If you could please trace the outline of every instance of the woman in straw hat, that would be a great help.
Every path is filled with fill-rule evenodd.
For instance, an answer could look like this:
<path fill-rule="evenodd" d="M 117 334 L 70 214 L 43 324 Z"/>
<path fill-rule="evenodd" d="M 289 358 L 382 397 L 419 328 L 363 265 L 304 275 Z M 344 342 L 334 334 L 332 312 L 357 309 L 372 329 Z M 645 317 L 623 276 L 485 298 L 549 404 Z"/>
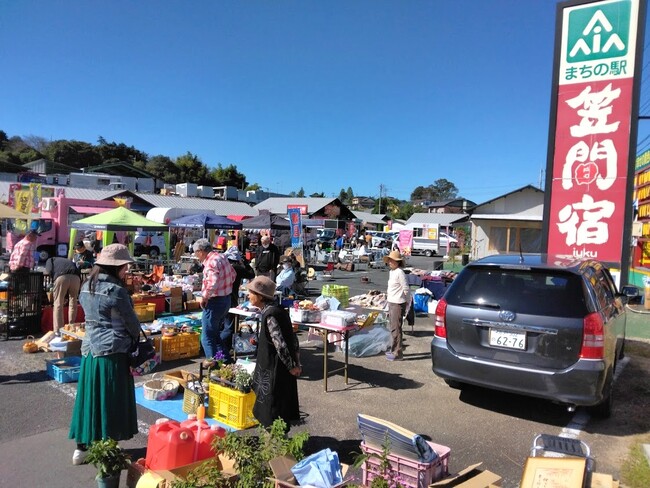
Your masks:
<path fill-rule="evenodd" d="M 404 315 L 406 315 L 406 310 L 411 301 L 411 295 L 409 286 L 403 269 L 404 263 L 403 258 L 399 251 L 394 250 L 382 259 L 387 263 L 390 269 L 387 287 L 387 296 L 389 319 L 389 326 L 392 338 L 391 347 L 386 353 L 386 359 L 390 361 L 398 360 L 402 360 L 402 324 Z"/>
<path fill-rule="evenodd" d="M 87 454 L 86 448 L 93 441 L 110 438 L 118 441 L 131 439 L 138 431 L 133 377 L 130 373 L 128 354 L 134 340 L 138 338 L 141 326 L 124 283 L 129 263 L 133 262 L 127 247 L 121 244 L 112 244 L 105 247 L 95 262 L 87 280 L 82 286 L 79 301 L 85 312 L 86 331 L 82 344 L 82 357 L 80 374 L 69 434 L 69 438 L 77 441 L 77 447 L 73 456 L 73 465 L 83 464 Z"/>
<path fill-rule="evenodd" d="M 289 429 L 291 422 L 299 419 L 299 408 L 297 378 L 303 372 L 300 361 L 298 340 L 295 334 L 287 311 L 275 304 L 275 283 L 268 277 L 258 276 L 247 285 L 251 304 L 262 309 L 255 371 L 253 375 L 253 386 L 256 396 L 253 412 L 254 416 L 264 427 L 269 427 L 277 417 L 283 419 Z"/>

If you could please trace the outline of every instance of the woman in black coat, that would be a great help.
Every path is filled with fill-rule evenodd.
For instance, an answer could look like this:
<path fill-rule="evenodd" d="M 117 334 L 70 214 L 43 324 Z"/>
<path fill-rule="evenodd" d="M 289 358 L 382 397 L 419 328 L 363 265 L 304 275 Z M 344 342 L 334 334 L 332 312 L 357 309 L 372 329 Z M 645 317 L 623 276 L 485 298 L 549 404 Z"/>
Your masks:
<path fill-rule="evenodd" d="M 267 277 L 257 276 L 247 287 L 251 304 L 261 309 L 261 315 L 256 364 L 253 376 L 253 386 L 256 396 L 253 413 L 262 426 L 269 427 L 277 417 L 283 419 L 289 429 L 291 422 L 299 419 L 299 406 L 297 384 L 297 378 L 302 372 L 299 351 L 298 340 L 295 334 L 287 311 L 275 304 L 275 283 Z"/>

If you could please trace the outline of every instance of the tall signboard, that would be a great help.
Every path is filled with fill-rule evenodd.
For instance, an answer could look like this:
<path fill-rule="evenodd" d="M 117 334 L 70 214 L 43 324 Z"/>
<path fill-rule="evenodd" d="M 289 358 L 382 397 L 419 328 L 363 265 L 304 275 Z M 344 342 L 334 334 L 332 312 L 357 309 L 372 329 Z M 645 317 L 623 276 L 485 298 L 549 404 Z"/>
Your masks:
<path fill-rule="evenodd" d="M 645 0 L 599 0 L 595 1 L 571 1 L 558 4 L 552 104 L 551 109 L 544 215 L 543 248 L 550 254 L 571 255 L 577 257 L 592 257 L 621 268 L 622 278 L 627 267 L 632 213 L 632 186 L 635 156 L 643 30 L 641 19 L 645 19 Z"/>

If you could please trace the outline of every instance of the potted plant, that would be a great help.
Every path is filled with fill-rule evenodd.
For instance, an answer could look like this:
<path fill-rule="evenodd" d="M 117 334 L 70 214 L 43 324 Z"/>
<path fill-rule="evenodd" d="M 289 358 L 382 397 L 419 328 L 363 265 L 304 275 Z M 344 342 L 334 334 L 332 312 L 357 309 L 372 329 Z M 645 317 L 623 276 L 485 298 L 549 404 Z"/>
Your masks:
<path fill-rule="evenodd" d="M 96 477 L 98 488 L 117 488 L 119 485 L 121 470 L 128 468 L 129 459 L 129 455 L 121 449 L 115 440 L 111 438 L 92 442 L 88 449 L 87 462 L 91 463 L 98 469 L 98 473 Z"/>
<path fill-rule="evenodd" d="M 252 383 L 252 376 L 246 369 L 242 367 L 238 367 L 235 375 L 234 382 L 236 389 L 243 393 L 248 393 L 251 391 Z"/>

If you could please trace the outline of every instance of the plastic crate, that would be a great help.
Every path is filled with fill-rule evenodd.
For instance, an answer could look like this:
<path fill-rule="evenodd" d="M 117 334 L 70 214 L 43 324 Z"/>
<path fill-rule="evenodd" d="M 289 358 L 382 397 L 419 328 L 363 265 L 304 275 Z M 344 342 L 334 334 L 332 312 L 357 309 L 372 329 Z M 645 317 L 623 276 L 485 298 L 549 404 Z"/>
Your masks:
<path fill-rule="evenodd" d="M 81 361 L 81 357 L 77 356 L 73 356 L 61 359 L 46 360 L 46 367 L 48 376 L 60 383 L 76 382 L 79 378 Z"/>
<path fill-rule="evenodd" d="M 135 312 L 138 318 L 141 323 L 153 322 L 155 318 L 156 305 L 153 303 L 136 303 L 134 306 Z"/>
<path fill-rule="evenodd" d="M 209 388 L 208 416 L 237 429 L 246 429 L 254 426 L 259 423 L 254 417 L 252 412 L 256 397 L 254 392 L 244 393 L 234 389 L 214 383 L 210 383 Z"/>
<path fill-rule="evenodd" d="M 340 303 L 342 308 L 346 308 L 349 304 L 349 287 L 346 285 L 341 285 L 330 284 L 326 285 L 323 285 L 321 292 L 322 296 L 327 297 L 333 297 L 337 299 Z"/>
<path fill-rule="evenodd" d="M 438 454 L 438 458 L 430 463 L 422 463 L 418 461 L 409 459 L 389 453 L 387 457 L 390 464 L 390 471 L 395 476 L 399 476 L 401 484 L 407 488 L 427 488 L 430 484 L 443 478 L 448 475 L 448 466 L 450 454 L 450 448 L 430 442 L 428 442 L 432 449 Z M 382 449 L 373 447 L 362 442 L 361 447 L 363 453 L 369 455 L 363 466 L 363 481 L 364 485 L 370 486 L 371 481 L 380 475 L 380 468 Z"/>
<path fill-rule="evenodd" d="M 156 336 L 154 339 L 154 346 L 160 353 L 161 361 L 170 361 L 182 359 L 198 357 L 200 352 L 200 334 L 192 332 L 184 332 L 171 336 Z"/>

